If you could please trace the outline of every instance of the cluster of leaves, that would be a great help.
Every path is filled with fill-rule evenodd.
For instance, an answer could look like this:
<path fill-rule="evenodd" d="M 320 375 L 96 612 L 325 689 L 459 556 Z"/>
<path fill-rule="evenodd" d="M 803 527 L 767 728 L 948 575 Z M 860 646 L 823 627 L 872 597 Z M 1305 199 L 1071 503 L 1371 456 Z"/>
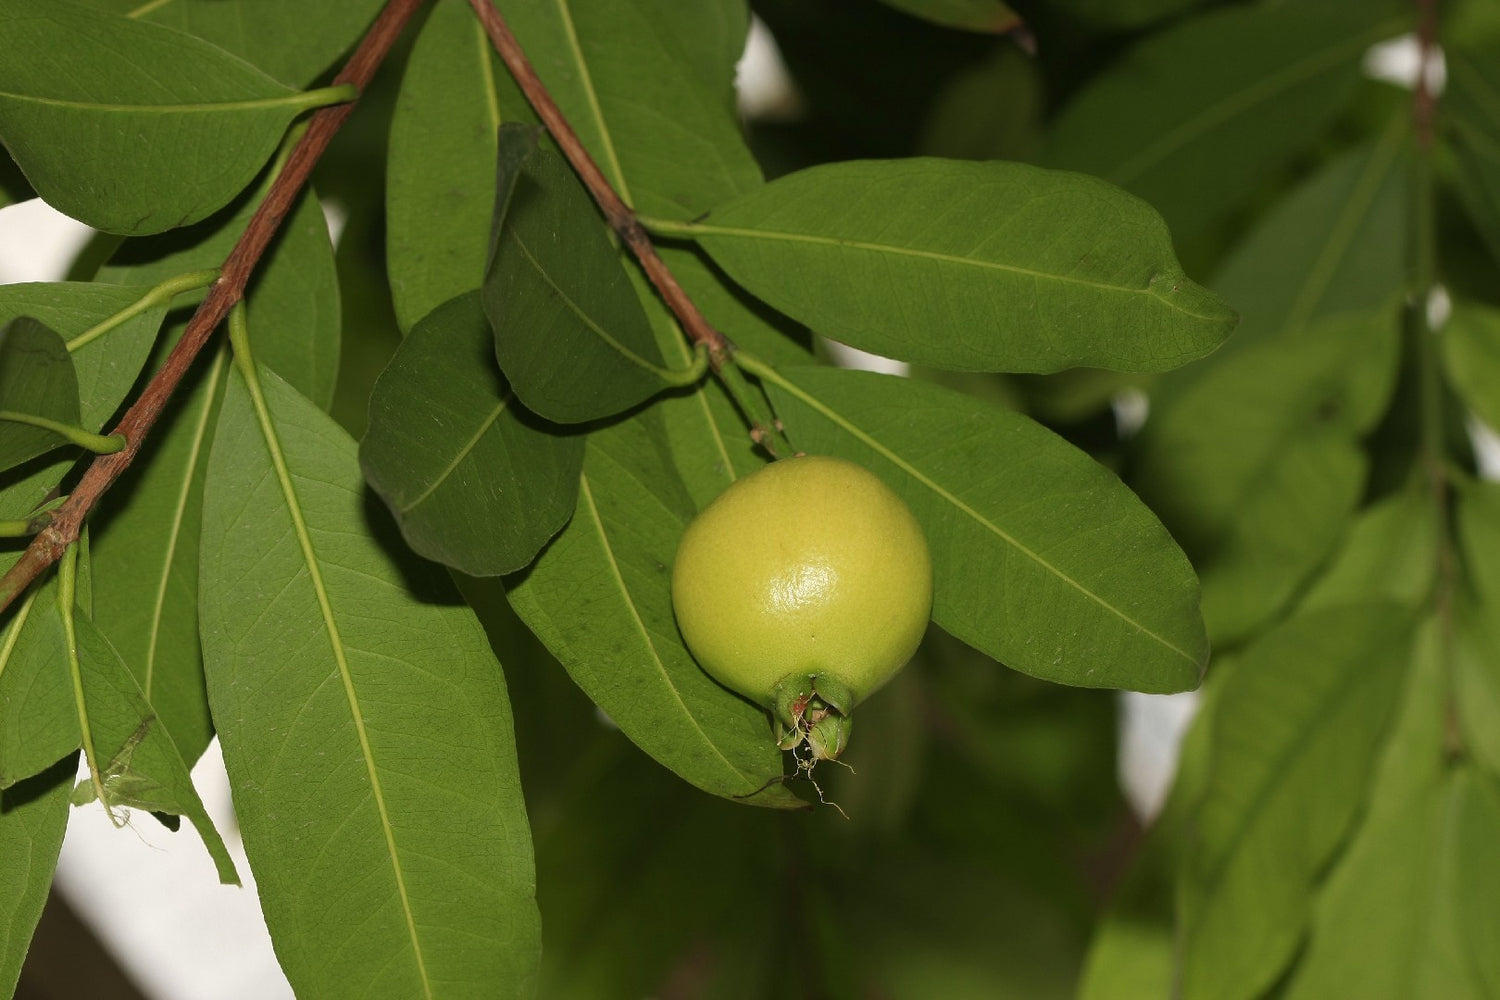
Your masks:
<path fill-rule="evenodd" d="M 1497 981 L 1494 959 L 1500 646 L 1500 496 L 1476 480 L 1459 416 L 1499 419 L 1493 256 L 1500 248 L 1500 123 L 1493 20 L 1460 8 L 1444 20 L 1452 82 L 1433 138 L 1409 93 L 1363 77 L 1364 51 L 1417 25 L 1417 9 L 1355 0 L 1190 11 L 1192 0 L 1061 0 L 1018 9 L 1040 44 L 1034 59 L 1010 35 L 1017 12 L 994 0 L 758 2 L 809 102 L 802 123 L 741 128 L 731 80 L 749 22 L 745 0 L 498 0 L 532 64 L 610 185 L 655 236 L 662 262 L 733 349 L 710 359 L 624 250 L 461 0 L 435 0 L 314 178 L 350 218 L 335 252 L 315 192 L 303 192 L 221 343 L 210 346 L 61 567 L 0 615 L 0 984 L 15 984 L 74 798 L 187 818 L 235 878 L 186 772 L 216 733 L 278 958 L 299 994 L 435 996 L 785 993 L 790 971 L 810 995 L 1064 995 L 1078 971 L 1093 909 L 1079 860 L 1110 827 L 1109 704 L 1077 687 L 1195 688 L 1214 645 L 1206 702 L 1169 809 L 1094 940 L 1082 987 L 1088 996 L 1258 996 L 1277 985 L 1318 997 L 1361 975 L 1359 995 L 1481 995 Z M 66 283 L 0 286 L 0 415 L 0 481 L 0 524 L 34 532 L 125 403 L 152 374 L 287 160 L 302 112 L 349 97 L 324 81 L 382 4 L 169 0 L 0 0 L 0 198 L 39 196 L 102 231 Z M 682 527 L 731 481 L 792 448 L 861 461 L 905 497 L 930 535 L 936 627 L 915 666 L 862 710 L 848 774 L 830 786 L 855 823 L 776 811 L 802 805 L 764 711 L 713 683 L 693 662 L 673 623 L 667 578 Z M 821 365 L 810 332 L 915 364 L 906 379 Z M 1138 439 L 1122 441 L 1108 403 L 1127 386 L 1149 391 L 1153 414 Z M 1425 318 L 1439 263 L 1455 307 L 1439 340 Z M 1144 502 L 1080 444 L 1123 471 Z M 80 747 L 92 777 L 73 792 Z"/>

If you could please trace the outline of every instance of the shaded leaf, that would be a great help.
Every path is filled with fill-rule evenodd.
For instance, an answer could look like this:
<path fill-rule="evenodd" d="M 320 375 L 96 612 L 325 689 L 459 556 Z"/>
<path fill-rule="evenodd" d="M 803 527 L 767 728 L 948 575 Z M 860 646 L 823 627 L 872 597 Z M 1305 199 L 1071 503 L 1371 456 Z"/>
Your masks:
<path fill-rule="evenodd" d="M 1194 820 L 1182 891 L 1182 981 L 1185 995 L 1230 998 L 1259 997 L 1291 960 L 1308 918 L 1316 878 L 1344 838 L 1358 810 L 1409 652 L 1414 622 L 1395 605 L 1380 603 L 1336 607 L 1295 617 L 1248 648 L 1219 695 L 1209 756 L 1210 774 Z"/>
<path fill-rule="evenodd" d="M 1123 29 L 1143 25 L 1199 4 L 1203 0 L 1056 0 L 1056 6 L 1083 21 L 1106 28 Z"/>
<path fill-rule="evenodd" d="M 1371 817 L 1331 875 L 1318 905 L 1310 945 L 1285 994 L 1291 1000 L 1310 1000 L 1343 994 L 1376 1000 L 1419 997 L 1465 1000 L 1490 995 L 1470 957 L 1470 929 L 1464 925 L 1472 891 L 1486 884 L 1494 885 L 1500 859 L 1494 850 L 1500 830 L 1488 825 L 1478 843 L 1463 827 L 1494 819 L 1493 804 L 1476 808 L 1475 795 L 1493 794 L 1476 787 L 1476 778 L 1470 769 L 1457 769 L 1403 797 L 1402 807 Z M 1462 856 L 1454 847 L 1464 831 L 1467 850 Z M 1492 953 L 1492 940 L 1471 945 Z M 1484 905 L 1493 910 L 1493 896 Z M 1494 972 L 1492 954 L 1486 960 Z"/>
<path fill-rule="evenodd" d="M 53 430 L 18 421 L 9 417 L 37 418 L 75 429 L 80 424 L 78 381 L 66 344 L 56 332 L 34 318 L 22 317 L 10 321 L 0 328 L 0 470 L 8 469 L 69 443 L 65 436 Z"/>
<path fill-rule="evenodd" d="M 694 237 L 734 279 L 762 299 L 823 335 L 878 354 L 945 368 L 1044 372 L 1083 365 L 1124 370 L 1159 371 L 1179 366 L 1216 348 L 1235 324 L 1234 315 L 1216 296 L 1187 278 L 1173 256 L 1168 231 L 1150 206 L 1096 179 L 1006 162 L 977 163 L 915 158 L 831 164 L 797 172 L 713 209 L 704 221 L 670 228 Z"/>
<path fill-rule="evenodd" d="M 212 448 L 204 507 L 200 591 L 209 695 L 259 892 L 283 968 L 296 989 L 309 995 L 528 996 L 539 947 L 530 836 L 520 789 L 504 679 L 479 625 L 440 571 L 407 553 L 360 480 L 355 443 L 325 415 L 262 366 L 248 382 L 240 361 L 231 377 Z"/>
<path fill-rule="evenodd" d="M 869 373 L 811 367 L 784 369 L 766 384 L 793 445 L 808 452 L 839 455 L 872 469 L 907 501 L 927 532 L 934 565 L 934 621 L 950 633 L 1014 669 L 1059 683 L 1161 692 L 1196 688 L 1208 651 L 1198 607 L 1197 582 L 1184 556 L 1151 512 L 1105 468 L 1028 418 L 935 386 Z"/>
<path fill-rule="evenodd" d="M 782 753 L 776 748 L 768 713 L 717 684 L 702 671 L 682 643 L 671 605 L 670 572 L 679 538 L 695 508 L 673 472 L 658 417 L 648 409 L 632 418 L 590 434 L 576 508 L 568 525 L 525 573 L 506 582 L 511 605 L 592 700 L 641 748 L 690 783 L 715 794 L 755 804 L 792 808 L 803 803 L 780 784 Z"/>
<path fill-rule="evenodd" d="M 1135 486 L 1196 560 L 1203 578 L 1205 619 L 1216 642 L 1242 638 L 1284 605 L 1332 549 L 1363 488 L 1366 464 L 1358 439 L 1377 421 L 1393 386 L 1397 367 L 1398 312 L 1392 307 L 1381 314 L 1342 316 L 1242 348 L 1234 361 L 1211 367 L 1173 396 L 1149 420 L 1139 440 Z"/>
<path fill-rule="evenodd" d="M 973 31 L 999 33 L 1019 27 L 1021 18 L 1002 0 L 881 0 L 887 5 L 941 25 Z"/>
<path fill-rule="evenodd" d="M 1455 679 L 1455 705 L 1465 739 L 1478 763 L 1500 776 L 1500 485 L 1475 483 L 1458 492 L 1457 519 L 1460 557 L 1469 586 L 1458 605 L 1452 654 Z"/>
<path fill-rule="evenodd" d="M 1256 190 L 1256 183 L 1305 148 L 1352 99 L 1362 78 L 1361 58 L 1371 44 L 1400 33 L 1404 21 L 1387 18 L 1377 4 L 1291 4 L 1222 8 L 1150 36 L 1087 85 L 1056 120 L 1042 158 L 1049 165 L 1091 173 L 1139 195 L 1161 212 L 1179 242 L 1201 232 Z"/>
<path fill-rule="evenodd" d="M 0 789 L 40 773 L 81 745 L 66 656 L 67 640 L 57 608 L 55 582 L 49 582 L 20 597 L 4 614 L 4 627 L 0 631 Z"/>
<path fill-rule="evenodd" d="M 1428 596 L 1438 568 L 1438 526 L 1425 484 L 1416 484 L 1365 508 L 1348 526 L 1336 556 L 1298 600 L 1298 609 L 1311 610 L 1376 599 L 1393 600 L 1415 611 Z"/>
<path fill-rule="evenodd" d="M 121 494 L 102 509 L 91 552 L 96 578 L 93 618 L 127 665 L 144 695 L 170 732 L 185 761 L 196 762 L 212 736 L 198 631 L 199 535 L 208 452 L 226 375 L 227 347 L 206 352 L 142 446 L 142 454 L 120 481 Z"/>
<path fill-rule="evenodd" d="M 408 330 L 437 306 L 462 293 L 477 289 L 483 280 L 490 239 L 490 221 L 493 211 L 497 132 L 502 121 L 531 121 L 532 114 L 508 74 L 492 54 L 491 45 L 472 10 L 461 0 L 439 0 L 432 8 L 407 60 L 390 132 L 386 194 L 386 258 L 396 315 L 402 330 Z"/>
<path fill-rule="evenodd" d="M 254 178 L 294 117 L 324 100 L 287 88 L 241 60 L 191 36 L 159 26 L 105 14 L 67 0 L 5 0 L 0 5 L 0 36 L 6 40 L 0 62 L 0 137 L 37 192 L 64 213 L 104 231 L 129 234 L 153 233 L 201 220 L 230 200 Z M 71 70 L 57 72 L 64 60 Z"/>
<path fill-rule="evenodd" d="M 45 904 L 61 846 L 68 815 L 69 794 L 77 768 L 76 756 L 68 756 L 43 773 L 0 792 L 0 995 L 13 995 L 31 938 Z"/>
<path fill-rule="evenodd" d="M 102 429 L 131 388 L 149 354 L 168 307 L 165 303 L 152 303 L 132 315 L 124 315 L 144 300 L 152 288 L 145 286 L 115 287 L 96 283 L 64 282 L 56 283 L 19 283 L 0 286 L 0 325 L 22 314 L 33 317 L 57 332 L 67 343 L 77 377 L 81 427 L 91 431 Z"/>
<path fill-rule="evenodd" d="M 595 207 L 571 168 L 555 153 L 539 144 L 538 129 L 509 123 L 500 129 L 492 249 L 482 291 L 483 308 L 494 330 L 495 356 L 519 399 L 540 416 L 566 423 L 587 421 L 620 413 L 665 388 L 661 358 L 649 323 Z"/>
<path fill-rule="evenodd" d="M 499 575 L 523 568 L 565 523 L 574 510 L 584 450 L 584 434 L 570 434 L 523 411 L 495 364 L 492 335 L 476 292 L 466 293 L 437 308 L 414 327 L 375 386 L 370 399 L 370 425 L 359 451 L 365 478 L 389 507 L 409 545 L 418 553 L 475 576 Z"/>
<path fill-rule="evenodd" d="M 326 222 L 315 192 L 308 188 L 297 201 L 259 267 L 246 296 L 251 339 L 262 360 L 325 409 L 331 403 L 338 374 L 341 340 L 341 306 L 337 274 Z M 125 241 L 96 276 L 99 282 L 115 284 L 153 284 L 187 272 L 222 266 L 270 185 L 267 178 L 254 193 L 197 226 L 157 237 Z M 171 324 L 168 343 L 174 343 L 186 321 Z M 185 296 L 177 305 L 196 305 L 202 295 Z"/>

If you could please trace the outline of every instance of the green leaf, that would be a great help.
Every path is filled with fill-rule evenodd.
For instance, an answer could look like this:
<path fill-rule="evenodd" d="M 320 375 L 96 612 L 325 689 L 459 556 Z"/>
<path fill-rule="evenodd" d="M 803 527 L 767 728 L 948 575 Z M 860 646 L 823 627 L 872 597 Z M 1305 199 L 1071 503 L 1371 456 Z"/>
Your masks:
<path fill-rule="evenodd" d="M 301 0 L 166 0 L 156 3 L 142 3 L 136 0 L 86 0 L 93 5 L 105 7 L 197 36 L 245 60 L 282 82 L 295 87 L 308 86 L 358 39 L 380 8 L 379 0 L 349 0 L 329 5 L 309 5 Z"/>
<path fill-rule="evenodd" d="M 66 657 L 67 641 L 55 600 L 55 582 L 50 582 L 25 594 L 6 610 L 0 634 L 0 789 L 40 773 L 81 745 Z"/>
<path fill-rule="evenodd" d="M 1457 519 L 1461 559 L 1470 589 L 1463 593 L 1456 612 L 1452 654 L 1455 679 L 1454 702 L 1465 740 L 1476 759 L 1493 774 L 1500 775 L 1500 485 L 1472 483 L 1458 492 Z"/>
<path fill-rule="evenodd" d="M 390 508 L 408 544 L 418 553 L 475 576 L 499 575 L 523 568 L 573 513 L 584 452 L 584 435 L 567 433 L 523 410 L 495 364 L 492 335 L 476 292 L 468 292 L 437 308 L 413 328 L 377 382 L 370 398 L 370 425 L 359 451 L 365 478 Z"/>
<path fill-rule="evenodd" d="M 250 860 L 279 959 L 295 989 L 309 996 L 528 996 L 540 949 L 532 855 L 503 677 L 478 622 L 432 565 L 410 556 L 361 482 L 354 440 L 262 365 L 248 381 L 239 362 L 230 379 L 211 454 L 204 508 L 200 590 L 205 665 L 210 696 Z"/>
<path fill-rule="evenodd" d="M 492 251 L 483 286 L 483 308 L 494 330 L 495 353 L 518 398 L 540 416 L 569 424 L 615 415 L 665 388 L 661 358 L 649 323 L 595 207 L 571 168 L 554 152 L 538 144 L 538 129 L 509 123 L 500 129 Z"/>
<path fill-rule="evenodd" d="M 1460 302 L 1455 304 L 1452 316 L 1439 334 L 1446 374 L 1467 406 L 1491 427 L 1500 427 L 1500 310 L 1476 303 Z"/>
<path fill-rule="evenodd" d="M 804 451 L 838 455 L 871 468 L 907 501 L 927 532 L 934 563 L 934 621 L 945 630 L 1014 669 L 1058 683 L 1162 692 L 1195 688 L 1209 653 L 1198 608 L 1197 580 L 1182 553 L 1152 513 L 1110 473 L 1085 454 L 1027 418 L 946 389 L 894 377 L 820 367 L 786 368 L 766 379 L 771 398 L 793 444 Z"/>
<path fill-rule="evenodd" d="M 0 286 L 0 325 L 22 315 L 32 316 L 60 334 L 67 343 L 77 378 L 80 407 L 80 425 L 87 430 L 99 430 L 114 413 L 134 383 L 149 354 L 168 307 L 166 302 L 146 301 L 152 289 L 146 286 L 114 287 L 94 283 L 64 282 L 60 283 L 20 283 Z"/>
<path fill-rule="evenodd" d="M 1500 256 L 1500 80 L 1494 75 L 1495 45 L 1472 45 L 1460 41 L 1444 49 L 1450 79 L 1444 97 L 1444 120 L 1450 131 L 1450 143 L 1454 156 L 1456 186 L 1473 223 L 1488 244 L 1492 255 Z"/>
<path fill-rule="evenodd" d="M 0 995 L 13 996 L 32 935 L 48 896 L 67 821 L 69 794 L 77 768 L 76 758 L 69 756 L 38 776 L 0 791 Z"/>
<path fill-rule="evenodd" d="M 1150 206 L 1096 179 L 1006 162 L 976 163 L 914 158 L 830 164 L 794 173 L 712 210 L 705 221 L 661 227 L 696 239 L 733 278 L 754 294 L 823 335 L 872 352 L 941 368 L 1043 372 L 1078 366 L 1160 372 L 1213 351 L 1234 326 L 1234 315 L 1215 295 L 1188 279 L 1173 256 L 1167 229 Z"/>
<path fill-rule="evenodd" d="M 142 453 L 103 503 L 91 552 L 95 578 L 93 619 L 108 636 L 189 764 L 198 759 L 213 734 L 204 684 L 198 617 L 199 532 L 209 445 L 226 376 L 227 348 L 211 350 L 189 375 L 143 445 Z"/>
<path fill-rule="evenodd" d="M 1425 997 L 1464 1000 L 1489 996 L 1495 980 L 1484 981 L 1473 959 L 1480 954 L 1490 976 L 1494 973 L 1493 940 L 1476 940 L 1466 918 L 1475 909 L 1488 909 L 1493 927 L 1493 895 L 1480 900 L 1471 894 L 1496 882 L 1497 858 L 1494 803 L 1476 802 L 1476 795 L 1494 795 L 1479 786 L 1470 769 L 1456 769 L 1404 797 L 1401 808 L 1371 817 L 1331 875 L 1319 903 L 1309 948 L 1284 995 L 1290 1000 L 1351 996 L 1379 1000 Z"/>
<path fill-rule="evenodd" d="M 240 884 L 234 865 L 193 786 L 187 766 L 164 722 L 156 715 L 117 652 L 90 619 L 78 613 L 73 622 L 81 690 L 75 734 L 83 730 L 96 755 L 110 755 L 90 761 L 91 769 L 98 767 L 98 783 L 90 791 L 103 790 L 103 804 L 118 825 L 115 808 L 125 806 L 185 817 L 192 823 L 214 861 L 221 883 Z M 91 796 L 75 794 L 73 802 L 88 801 Z"/>
<path fill-rule="evenodd" d="M 1242 638 L 1284 605 L 1336 544 L 1341 527 L 1358 502 L 1367 466 L 1358 440 L 1377 420 L 1392 389 L 1397 368 L 1398 312 L 1392 307 L 1379 314 L 1339 317 L 1242 348 L 1233 361 L 1209 368 L 1167 400 L 1147 424 L 1139 440 L 1135 486 L 1198 563 L 1203 578 L 1205 619 L 1216 642 Z"/>
<path fill-rule="evenodd" d="M 672 469 L 659 420 L 653 409 L 590 434 L 576 508 L 568 525 L 525 573 L 506 582 L 511 605 L 589 696 L 630 739 L 665 766 L 706 792 L 760 805 L 792 808 L 803 804 L 779 782 L 783 767 L 766 712 L 715 683 L 694 662 L 677 631 L 670 595 L 670 570 L 679 538 L 695 509 Z"/>
<path fill-rule="evenodd" d="M 1415 611 L 1430 594 L 1437 570 L 1439 529 L 1426 483 L 1416 483 L 1363 509 L 1348 527 L 1338 551 L 1328 567 L 1317 576 L 1297 604 L 1301 610 L 1312 610 L 1376 599 L 1393 600 Z"/>
<path fill-rule="evenodd" d="M 881 0 L 889 6 L 940 25 L 978 32 L 1003 33 L 1019 26 L 1022 20 L 1008 5 L 1000 0 Z"/>
<path fill-rule="evenodd" d="M 291 91 L 248 64 L 194 37 L 159 26 L 107 15 L 67 0 L 5 0 L 0 3 L 0 35 L 6 39 L 6 57 L 0 61 L 0 137 L 36 191 L 56 208 L 100 230 L 128 234 L 154 233 L 204 219 L 249 184 L 279 142 L 286 127 L 299 113 L 327 102 L 326 94 Z"/>
<path fill-rule="evenodd" d="M 597 163 L 628 204 L 648 215 L 687 219 L 723 199 L 726 187 L 742 188 L 759 182 L 760 171 L 741 134 L 732 87 L 734 63 L 742 51 L 748 22 L 744 0 L 707 0 L 685 5 L 675 0 L 572 0 L 550 3 L 509 2 L 499 4 L 541 77 Z"/>
<path fill-rule="evenodd" d="M 1380 603 L 1337 607 L 1298 616 L 1265 636 L 1248 649 L 1220 693 L 1209 755 L 1211 772 L 1196 814 L 1182 889 L 1183 994 L 1208 998 L 1251 998 L 1261 996 L 1293 956 L 1309 914 L 1313 887 L 1322 868 L 1343 840 L 1358 809 L 1410 650 L 1413 619 L 1395 605 Z"/>
<path fill-rule="evenodd" d="M 1202 232 L 1255 192 L 1258 183 L 1303 150 L 1352 99 L 1362 78 L 1361 59 L 1370 44 L 1401 33 L 1404 21 L 1384 17 L 1379 5 L 1289 3 L 1220 9 L 1152 35 L 1095 78 L 1067 106 L 1051 132 L 1042 160 L 1049 165 L 1095 174 L 1140 196 L 1161 212 L 1179 242 Z"/>
<path fill-rule="evenodd" d="M 1055 5 L 1070 16 L 1103 28 L 1122 29 L 1141 26 L 1202 3 L 1202 0 L 1056 0 Z"/>
<path fill-rule="evenodd" d="M 1214 289 L 1241 309 L 1241 322 L 1234 338 L 1202 368 L 1224 363 L 1238 352 L 1278 332 L 1295 332 L 1322 318 L 1383 307 L 1406 281 L 1410 182 L 1401 153 L 1405 139 L 1406 111 L 1375 143 L 1347 153 L 1291 191 L 1242 240 L 1211 283 Z M 1182 374 L 1190 379 L 1196 368 Z"/>
<path fill-rule="evenodd" d="M 490 239 L 490 221 L 493 209 L 497 132 L 502 121 L 531 121 L 531 112 L 505 69 L 495 61 L 489 41 L 472 10 L 461 0 L 439 0 L 431 9 L 406 64 L 390 132 L 386 191 L 387 229 L 386 256 L 394 305 L 401 330 L 408 330 L 432 310 L 457 295 L 478 288 L 483 279 Z"/>
<path fill-rule="evenodd" d="M 7 418 L 7 414 L 19 417 L 35 418 L 72 428 L 80 426 L 78 381 L 66 344 L 56 332 L 32 317 L 20 317 L 0 325 L 0 471 L 11 468 L 68 443 L 68 439 L 57 431 Z"/>
<path fill-rule="evenodd" d="M 1500 911 L 1494 904 L 1500 895 L 1500 794 L 1494 779 L 1460 771 L 1460 782 L 1468 778 L 1462 790 L 1458 816 L 1451 821 L 1457 827 L 1452 865 L 1460 880 L 1456 888 L 1455 915 L 1462 941 L 1480 993 L 1488 997 L 1500 992 L 1500 955 L 1493 946 L 1493 942 L 1500 939 Z"/>
<path fill-rule="evenodd" d="M 341 308 L 336 268 L 326 222 L 314 191 L 305 191 L 282 225 L 277 239 L 260 263 L 246 300 L 252 341 L 262 360 L 325 409 L 331 404 L 338 373 L 341 341 Z M 244 230 L 270 183 L 268 178 L 255 193 L 198 226 L 157 237 L 125 241 L 97 276 L 97 281 L 115 284 L 156 283 L 183 273 L 221 266 Z M 171 324 L 173 342 L 185 323 Z M 195 306 L 202 296 L 193 296 L 180 304 Z"/>

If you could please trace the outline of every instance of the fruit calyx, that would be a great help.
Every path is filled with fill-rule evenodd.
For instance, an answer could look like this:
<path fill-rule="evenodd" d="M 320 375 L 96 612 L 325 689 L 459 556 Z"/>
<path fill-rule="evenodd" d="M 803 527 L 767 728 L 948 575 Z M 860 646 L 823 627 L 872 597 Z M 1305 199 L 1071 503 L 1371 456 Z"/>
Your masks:
<path fill-rule="evenodd" d="M 782 749 L 795 751 L 805 746 L 808 754 L 804 767 L 809 768 L 820 760 L 837 760 L 847 745 L 852 725 L 851 711 L 854 701 L 850 688 L 837 678 L 828 674 L 809 673 L 789 676 L 778 685 L 774 693 L 774 710 L 780 734 L 777 745 Z"/>

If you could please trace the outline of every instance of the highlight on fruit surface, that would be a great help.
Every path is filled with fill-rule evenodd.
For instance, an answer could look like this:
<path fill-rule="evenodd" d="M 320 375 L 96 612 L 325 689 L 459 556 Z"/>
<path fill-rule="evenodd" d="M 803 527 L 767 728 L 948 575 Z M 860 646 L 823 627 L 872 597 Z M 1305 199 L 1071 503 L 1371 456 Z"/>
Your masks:
<path fill-rule="evenodd" d="M 826 456 L 801 456 L 775 461 L 731 485 L 690 523 L 679 544 L 672 575 L 672 594 L 678 625 L 690 651 L 709 676 L 774 713 L 783 749 L 803 749 L 811 761 L 836 759 L 848 744 L 852 709 L 907 664 L 923 637 L 932 605 L 932 569 L 925 534 L 905 502 L 875 475 L 857 463 Z"/>

